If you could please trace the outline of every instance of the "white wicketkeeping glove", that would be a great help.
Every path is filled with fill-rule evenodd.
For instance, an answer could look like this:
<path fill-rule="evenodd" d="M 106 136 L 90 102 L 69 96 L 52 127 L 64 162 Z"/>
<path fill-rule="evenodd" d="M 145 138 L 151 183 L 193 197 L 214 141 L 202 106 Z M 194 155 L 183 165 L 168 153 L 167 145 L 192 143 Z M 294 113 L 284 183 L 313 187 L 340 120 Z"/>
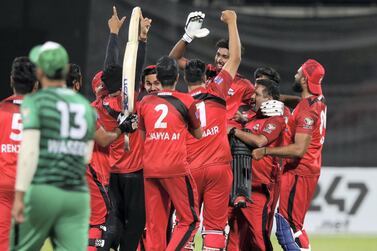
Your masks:
<path fill-rule="evenodd" d="M 192 12 L 188 15 L 185 26 L 185 33 L 182 38 L 182 39 L 188 43 L 189 43 L 196 37 L 201 38 L 206 36 L 211 32 L 206 28 L 201 28 L 205 17 L 205 13 L 203 13 L 200 11 L 195 11 L 197 12 Z"/>
<path fill-rule="evenodd" d="M 266 116 L 270 117 L 275 116 L 279 116 L 283 115 L 284 111 L 284 103 L 276 100 L 270 100 L 262 103 L 260 109 L 263 115 Z"/>

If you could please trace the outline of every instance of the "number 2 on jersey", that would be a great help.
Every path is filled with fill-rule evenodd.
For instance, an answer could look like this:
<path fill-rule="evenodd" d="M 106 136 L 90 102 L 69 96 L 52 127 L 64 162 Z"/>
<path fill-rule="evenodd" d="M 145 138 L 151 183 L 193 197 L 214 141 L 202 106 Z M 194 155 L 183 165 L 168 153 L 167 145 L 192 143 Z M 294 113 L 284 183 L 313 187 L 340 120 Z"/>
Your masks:
<path fill-rule="evenodd" d="M 158 112 L 158 111 L 162 111 L 161 115 L 160 116 L 155 123 L 154 128 L 167 128 L 167 122 L 163 122 L 168 113 L 168 106 L 165 104 L 159 104 L 153 109 Z"/>

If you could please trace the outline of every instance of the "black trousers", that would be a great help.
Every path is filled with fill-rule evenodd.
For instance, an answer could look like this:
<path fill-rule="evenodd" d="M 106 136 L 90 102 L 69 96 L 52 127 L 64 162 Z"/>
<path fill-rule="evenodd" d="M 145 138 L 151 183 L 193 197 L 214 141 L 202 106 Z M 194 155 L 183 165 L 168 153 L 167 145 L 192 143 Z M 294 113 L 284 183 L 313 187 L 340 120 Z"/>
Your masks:
<path fill-rule="evenodd" d="M 109 190 L 110 199 L 114 210 L 114 214 L 119 221 L 121 226 L 120 233 L 120 251 L 135 251 L 137 247 L 144 230 L 146 218 L 145 213 L 144 186 L 143 170 L 141 170 L 136 172 L 119 174 L 115 173 L 111 173 L 110 177 Z"/>

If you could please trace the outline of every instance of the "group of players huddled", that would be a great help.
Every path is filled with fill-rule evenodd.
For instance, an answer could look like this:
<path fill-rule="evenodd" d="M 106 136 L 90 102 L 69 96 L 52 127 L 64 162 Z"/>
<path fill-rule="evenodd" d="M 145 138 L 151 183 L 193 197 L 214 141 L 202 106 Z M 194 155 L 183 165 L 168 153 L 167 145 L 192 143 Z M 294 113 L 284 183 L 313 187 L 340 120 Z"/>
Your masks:
<path fill-rule="evenodd" d="M 58 43 L 48 42 L 32 49 L 28 57 L 18 57 L 13 62 L 10 81 L 15 94 L 0 103 L 1 122 L 0 127 L 0 250 L 40 250 L 47 237 L 56 250 L 143 250 L 152 251 L 175 250 L 194 250 L 194 237 L 198 229 L 202 212 L 202 251 L 272 250 L 270 235 L 275 215 L 277 240 L 285 251 L 310 250 L 310 243 L 303 225 L 320 174 L 322 146 L 324 142 L 326 127 L 326 105 L 320 84 L 325 72 L 321 64 L 311 58 L 300 66 L 295 76 L 293 88 L 300 96 L 279 95 L 280 75 L 271 67 L 262 67 L 255 70 L 253 82 L 237 73 L 241 60 L 241 44 L 238 32 L 236 12 L 229 10 L 222 11 L 220 20 L 227 25 L 229 38 L 218 41 L 214 64 L 206 64 L 199 59 L 186 59 L 183 54 L 193 39 L 208 36 L 209 30 L 201 27 L 206 15 L 199 11 L 188 14 L 183 36 L 172 49 L 169 55 L 161 57 L 155 65 L 144 66 L 149 29 L 153 20 L 141 16 L 135 80 L 135 112 L 127 115 L 122 113 L 122 66 L 119 60 L 118 33 L 124 22 L 113 7 L 113 14 L 108 23 L 110 32 L 103 69 L 93 77 L 92 88 L 97 98 L 91 104 L 77 92 L 82 87 L 82 78 L 79 65 L 70 64 L 66 50 Z M 182 69 L 189 93 L 175 90 Z M 129 149 L 125 149 L 125 133 L 129 139 Z M 279 209 L 274 214 L 279 199 Z"/>

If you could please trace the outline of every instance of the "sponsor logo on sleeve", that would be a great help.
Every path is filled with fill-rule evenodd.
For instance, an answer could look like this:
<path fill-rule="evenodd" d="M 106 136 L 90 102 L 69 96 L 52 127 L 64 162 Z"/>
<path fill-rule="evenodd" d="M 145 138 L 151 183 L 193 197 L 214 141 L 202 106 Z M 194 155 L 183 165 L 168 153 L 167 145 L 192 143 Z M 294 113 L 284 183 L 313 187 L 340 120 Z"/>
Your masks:
<path fill-rule="evenodd" d="M 314 120 L 312 118 L 308 117 L 307 116 L 304 120 L 304 126 L 302 126 L 306 129 L 311 129 L 313 128 Z"/>
<path fill-rule="evenodd" d="M 273 130 L 274 131 L 276 128 L 277 127 L 273 124 L 269 123 L 270 124 L 267 124 L 263 130 L 265 132 L 269 134 L 271 134 Z"/>
<path fill-rule="evenodd" d="M 219 76 L 217 76 L 214 78 L 214 82 L 219 85 L 223 82 L 223 78 Z"/>

